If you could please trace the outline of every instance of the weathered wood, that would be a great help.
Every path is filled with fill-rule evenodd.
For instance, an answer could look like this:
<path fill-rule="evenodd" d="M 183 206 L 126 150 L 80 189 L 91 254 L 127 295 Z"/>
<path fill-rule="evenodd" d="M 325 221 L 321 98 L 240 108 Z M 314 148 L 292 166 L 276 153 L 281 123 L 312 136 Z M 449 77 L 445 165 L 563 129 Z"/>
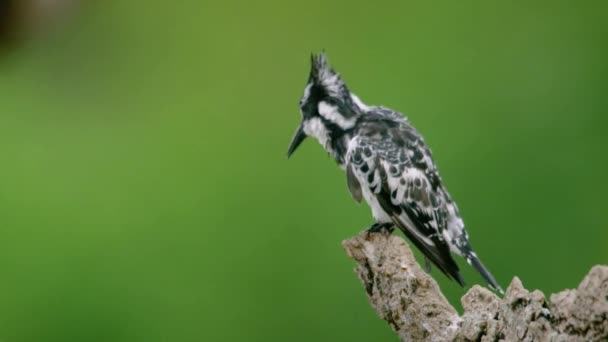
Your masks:
<path fill-rule="evenodd" d="M 608 266 L 594 266 L 577 289 L 564 291 L 551 295 L 551 302 L 547 301 L 543 293 L 537 290 L 530 292 L 525 289 L 518 277 L 514 278 L 502 299 L 488 289 L 474 285 L 461 299 L 464 311 L 461 317 L 445 298 L 434 279 L 419 266 L 406 242 L 396 235 L 370 234 L 364 232 L 343 242 L 346 253 L 357 262 L 355 270 L 364 286 L 371 305 L 382 319 L 386 320 L 402 341 L 608 341 Z"/>

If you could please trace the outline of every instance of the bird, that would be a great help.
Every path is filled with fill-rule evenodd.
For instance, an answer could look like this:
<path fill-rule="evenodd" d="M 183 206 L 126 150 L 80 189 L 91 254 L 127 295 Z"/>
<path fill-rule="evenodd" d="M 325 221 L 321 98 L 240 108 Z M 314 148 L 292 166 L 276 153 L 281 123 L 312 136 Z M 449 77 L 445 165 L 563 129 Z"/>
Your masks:
<path fill-rule="evenodd" d="M 311 54 L 311 68 L 304 92 L 299 102 L 301 120 L 288 148 L 287 155 L 288 159 L 307 137 L 315 138 L 345 172 L 347 187 L 356 202 L 365 201 L 371 209 L 374 223 L 365 230 L 369 233 L 391 233 L 397 228 L 421 251 L 425 259 L 425 271 L 431 272 L 431 262 L 443 273 L 464 288 L 465 282 L 452 254 L 462 256 L 467 263 L 479 272 L 491 289 L 500 293 L 505 293 L 471 247 L 468 234 L 456 204 L 448 192 L 440 176 L 430 149 L 421 135 L 404 115 L 387 107 L 367 105 L 356 95 L 350 91 L 340 75 L 330 66 L 325 51 L 318 54 Z"/>

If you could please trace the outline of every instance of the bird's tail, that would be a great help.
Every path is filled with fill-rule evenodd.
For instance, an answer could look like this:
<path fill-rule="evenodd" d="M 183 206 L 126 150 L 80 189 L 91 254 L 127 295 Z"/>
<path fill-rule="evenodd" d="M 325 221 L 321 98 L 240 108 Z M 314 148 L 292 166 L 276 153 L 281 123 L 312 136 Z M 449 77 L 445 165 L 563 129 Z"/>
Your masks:
<path fill-rule="evenodd" d="M 503 290 L 492 275 L 477 256 L 476 253 L 471 250 L 467 250 L 463 255 L 467 262 L 478 271 L 488 284 L 489 287 L 494 290 L 499 292 L 500 294 L 504 294 Z"/>

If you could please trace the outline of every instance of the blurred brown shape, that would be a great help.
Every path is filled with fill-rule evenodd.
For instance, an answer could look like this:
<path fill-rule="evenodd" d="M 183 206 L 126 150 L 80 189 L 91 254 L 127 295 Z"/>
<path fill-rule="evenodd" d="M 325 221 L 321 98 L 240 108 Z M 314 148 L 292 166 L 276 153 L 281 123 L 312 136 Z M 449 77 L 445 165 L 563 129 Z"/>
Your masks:
<path fill-rule="evenodd" d="M 0 0 L 0 48 L 4 50 L 9 47 L 13 46 L 32 34 L 41 33 L 48 27 L 48 24 L 54 23 L 61 19 L 78 0 Z"/>
<path fill-rule="evenodd" d="M 10 40 L 12 40 L 15 30 L 17 26 L 16 19 L 18 17 L 16 5 L 17 0 L 5 0 L 0 3 L 0 44 L 4 45 Z"/>

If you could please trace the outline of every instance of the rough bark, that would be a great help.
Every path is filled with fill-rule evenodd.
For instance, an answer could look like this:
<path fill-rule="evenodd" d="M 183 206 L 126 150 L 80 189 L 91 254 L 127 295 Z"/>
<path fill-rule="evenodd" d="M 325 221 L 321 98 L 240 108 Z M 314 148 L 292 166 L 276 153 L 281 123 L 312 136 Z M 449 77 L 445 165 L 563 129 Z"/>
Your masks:
<path fill-rule="evenodd" d="M 346 253 L 357 262 L 355 270 L 365 288 L 370 303 L 382 319 L 386 320 L 403 341 L 608 341 L 608 266 L 594 266 L 581 283 L 577 289 L 567 290 L 551 295 L 549 303 L 541 291 L 537 290 L 530 292 L 525 289 L 518 277 L 514 278 L 502 299 L 484 287 L 473 286 L 461 299 L 465 314 L 460 316 L 443 295 L 434 279 L 419 266 L 406 242 L 399 236 L 364 233 L 343 242 Z"/>

